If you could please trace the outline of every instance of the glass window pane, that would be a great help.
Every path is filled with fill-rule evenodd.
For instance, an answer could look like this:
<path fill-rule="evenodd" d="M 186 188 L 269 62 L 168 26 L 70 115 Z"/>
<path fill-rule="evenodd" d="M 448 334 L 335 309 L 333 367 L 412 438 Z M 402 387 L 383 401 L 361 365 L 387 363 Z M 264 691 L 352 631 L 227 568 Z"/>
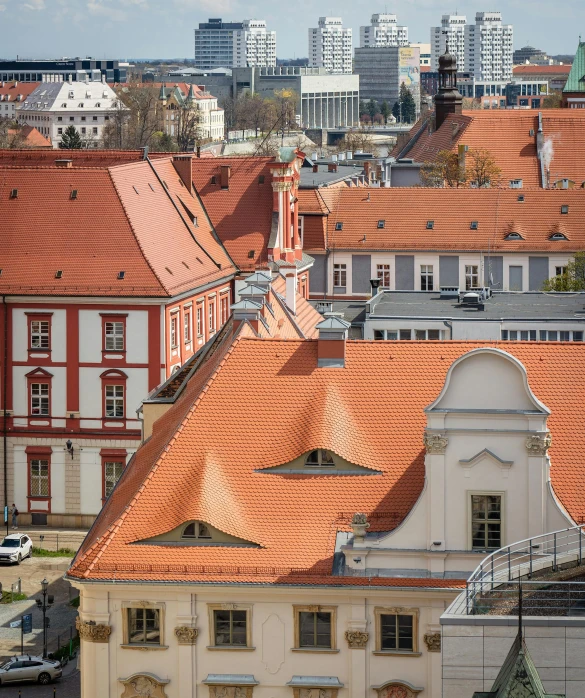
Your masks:
<path fill-rule="evenodd" d="M 440 338 L 440 330 L 429 330 L 428 329 L 427 334 L 429 340 L 439 340 Z"/>
<path fill-rule="evenodd" d="M 311 612 L 299 612 L 299 623 L 300 647 L 315 646 L 315 613 Z"/>
<path fill-rule="evenodd" d="M 472 526 L 472 544 L 474 548 L 482 548 L 486 546 L 485 537 L 485 523 L 474 522 Z"/>
<path fill-rule="evenodd" d="M 388 330 L 387 333 L 387 339 L 390 340 L 397 340 L 398 338 L 398 332 L 396 331 L 392 331 Z"/>
<path fill-rule="evenodd" d="M 384 340 L 384 334 L 385 334 L 384 330 L 374 330 L 374 340 Z"/>
<path fill-rule="evenodd" d="M 408 330 L 400 330 L 400 340 L 410 340 L 411 338 L 411 331 L 410 329 Z"/>
<path fill-rule="evenodd" d="M 415 330 L 415 339 L 418 340 L 426 340 L 426 330 Z"/>
<path fill-rule="evenodd" d="M 399 636 L 398 647 L 400 649 L 413 651 L 413 617 L 409 615 L 398 615 L 398 634 Z"/>
<path fill-rule="evenodd" d="M 381 615 L 380 621 L 381 629 L 381 649 L 397 649 L 397 638 L 396 615 Z"/>

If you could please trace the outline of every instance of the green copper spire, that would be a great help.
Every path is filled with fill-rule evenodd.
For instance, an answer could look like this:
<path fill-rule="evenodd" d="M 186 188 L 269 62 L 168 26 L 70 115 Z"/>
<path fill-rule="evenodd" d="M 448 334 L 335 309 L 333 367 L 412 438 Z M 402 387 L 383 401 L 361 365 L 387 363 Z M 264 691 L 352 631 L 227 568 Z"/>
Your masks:
<path fill-rule="evenodd" d="M 582 42 L 580 36 L 578 48 L 569 74 L 569 75 L 563 91 L 564 93 L 573 92 L 585 92 L 585 42 Z"/>

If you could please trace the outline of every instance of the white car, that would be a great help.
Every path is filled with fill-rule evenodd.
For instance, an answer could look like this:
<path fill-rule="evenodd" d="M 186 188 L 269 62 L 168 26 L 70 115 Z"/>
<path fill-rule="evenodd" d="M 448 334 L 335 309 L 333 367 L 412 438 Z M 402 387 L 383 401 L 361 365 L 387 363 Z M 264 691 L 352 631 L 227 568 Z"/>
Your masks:
<path fill-rule="evenodd" d="M 60 662 L 49 660 L 36 656 L 25 655 L 23 656 L 16 656 L 0 667 L 0 685 L 11 683 L 24 682 L 36 682 L 45 685 L 62 676 L 62 668 Z"/>
<path fill-rule="evenodd" d="M 7 562 L 20 564 L 23 559 L 27 557 L 32 557 L 32 551 L 33 545 L 31 540 L 26 534 L 11 534 L 5 537 L 0 547 L 0 562 Z"/>

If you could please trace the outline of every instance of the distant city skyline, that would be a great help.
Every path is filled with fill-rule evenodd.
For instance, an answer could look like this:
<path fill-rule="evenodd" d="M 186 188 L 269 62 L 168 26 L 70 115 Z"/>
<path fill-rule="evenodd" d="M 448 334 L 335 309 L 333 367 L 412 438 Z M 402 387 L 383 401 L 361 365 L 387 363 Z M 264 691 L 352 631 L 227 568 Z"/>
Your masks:
<path fill-rule="evenodd" d="M 5 0 L 0 0 L 0 16 L 4 30 L 0 58 L 52 58 L 64 56 L 91 56 L 97 58 L 193 58 L 193 29 L 210 17 L 221 17 L 226 21 L 239 21 L 250 18 L 266 20 L 268 29 L 277 31 L 277 57 L 282 58 L 307 57 L 307 28 L 316 25 L 319 16 L 341 16 L 346 27 L 353 29 L 353 46 L 359 45 L 359 27 L 369 23 L 372 13 L 385 12 L 397 14 L 399 23 L 408 27 L 410 41 L 429 43 L 431 27 L 440 23 L 441 15 L 455 10 L 473 20 L 476 11 L 500 9 L 506 23 L 514 25 L 514 48 L 520 48 L 528 43 L 551 54 L 574 53 L 580 33 L 585 33 L 585 4 L 578 0 L 567 0 L 550 13 L 550 6 L 542 1 L 523 3 L 518 0 L 506 3 L 465 2 L 458 2 L 456 8 L 435 0 L 420 0 L 407 5 L 375 4 L 366 7 L 346 0 L 335 3 L 300 1 L 291 5 L 270 3 L 259 0 L 249 4 L 234 0 L 171 0 L 163 6 L 150 0 L 26 0 L 23 4 Z"/>

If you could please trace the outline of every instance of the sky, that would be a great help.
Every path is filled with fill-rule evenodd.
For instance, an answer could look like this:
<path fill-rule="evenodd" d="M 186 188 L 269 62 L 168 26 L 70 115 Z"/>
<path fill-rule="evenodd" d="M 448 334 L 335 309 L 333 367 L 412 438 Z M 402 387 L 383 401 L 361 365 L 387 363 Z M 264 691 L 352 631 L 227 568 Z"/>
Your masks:
<path fill-rule="evenodd" d="M 117 59 L 142 58 L 193 58 L 193 28 L 210 17 L 220 17 L 227 21 L 240 21 L 246 18 L 266 19 L 269 28 L 277 31 L 277 57 L 284 58 L 307 56 L 307 28 L 317 25 L 318 16 L 342 16 L 345 25 L 353 28 L 354 46 L 359 45 L 359 25 L 369 24 L 371 13 L 388 11 L 398 14 L 398 23 L 408 27 L 411 42 L 429 42 L 430 27 L 438 25 L 442 14 L 458 11 L 472 21 L 477 10 L 502 10 L 504 22 L 514 24 L 514 48 L 529 44 L 553 54 L 575 53 L 581 31 L 585 37 L 585 0 L 567 0 L 552 4 L 547 0 L 508 0 L 504 3 L 483 3 L 456 0 L 451 7 L 442 0 L 404 0 L 399 4 L 364 4 L 349 0 L 295 0 L 285 3 L 268 0 L 149 0 L 0 0 L 0 58 L 48 58 L 82 56 Z"/>

